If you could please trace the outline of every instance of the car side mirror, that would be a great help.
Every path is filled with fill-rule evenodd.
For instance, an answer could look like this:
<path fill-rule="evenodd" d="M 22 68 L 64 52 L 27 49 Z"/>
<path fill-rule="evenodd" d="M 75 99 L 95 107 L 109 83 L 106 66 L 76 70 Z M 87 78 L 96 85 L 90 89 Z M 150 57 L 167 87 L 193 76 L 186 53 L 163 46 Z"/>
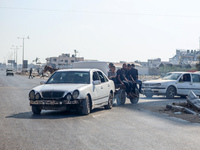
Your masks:
<path fill-rule="evenodd" d="M 100 80 L 96 80 L 92 82 L 94 83 L 92 84 L 97 85 L 101 83 L 101 81 Z"/>
<path fill-rule="evenodd" d="M 46 83 L 46 81 L 40 81 L 40 85 L 42 85 Z"/>

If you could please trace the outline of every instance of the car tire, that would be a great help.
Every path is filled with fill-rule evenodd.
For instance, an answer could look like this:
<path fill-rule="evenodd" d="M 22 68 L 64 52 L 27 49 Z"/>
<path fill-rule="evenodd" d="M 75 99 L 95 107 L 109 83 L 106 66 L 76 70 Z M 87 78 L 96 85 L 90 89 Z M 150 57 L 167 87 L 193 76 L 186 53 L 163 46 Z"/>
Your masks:
<path fill-rule="evenodd" d="M 137 97 L 135 97 L 131 99 L 130 100 L 131 103 L 133 104 L 137 104 L 139 100 L 139 91 L 136 87 L 135 89 L 135 93 Z"/>
<path fill-rule="evenodd" d="M 124 105 L 126 100 L 126 94 L 124 89 L 119 89 L 116 96 L 117 104 L 120 105 Z"/>
<path fill-rule="evenodd" d="M 88 115 L 90 112 L 90 101 L 88 96 L 87 94 L 86 99 L 82 100 L 80 105 L 82 106 L 81 111 L 80 109 L 80 114 L 84 115 Z"/>
<path fill-rule="evenodd" d="M 34 106 L 33 104 L 32 109 L 33 114 L 38 115 L 41 113 L 41 109 L 37 106 Z"/>
<path fill-rule="evenodd" d="M 175 87 L 171 86 L 169 86 L 166 93 L 166 97 L 169 99 L 175 98 L 173 97 L 176 95 L 176 91 Z"/>
<path fill-rule="evenodd" d="M 154 96 L 151 94 L 146 94 L 144 95 L 148 98 L 152 98 Z"/>
<path fill-rule="evenodd" d="M 113 95 L 114 94 L 110 93 L 108 99 L 108 105 L 105 105 L 104 108 L 107 109 L 112 109 L 113 103 Z"/>

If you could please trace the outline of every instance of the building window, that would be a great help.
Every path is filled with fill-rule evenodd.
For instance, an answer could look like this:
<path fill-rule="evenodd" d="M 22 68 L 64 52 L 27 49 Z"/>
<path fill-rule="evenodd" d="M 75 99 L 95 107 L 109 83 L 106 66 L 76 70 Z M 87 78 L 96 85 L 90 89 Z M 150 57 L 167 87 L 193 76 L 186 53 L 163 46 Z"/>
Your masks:
<path fill-rule="evenodd" d="M 68 63 L 68 60 L 65 60 L 66 63 Z"/>
<path fill-rule="evenodd" d="M 57 60 L 58 59 L 54 59 L 52 60 L 56 62 Z"/>
<path fill-rule="evenodd" d="M 60 60 L 60 62 L 63 62 L 63 60 Z"/>
<path fill-rule="evenodd" d="M 74 61 L 75 60 L 71 60 L 72 64 Z"/>

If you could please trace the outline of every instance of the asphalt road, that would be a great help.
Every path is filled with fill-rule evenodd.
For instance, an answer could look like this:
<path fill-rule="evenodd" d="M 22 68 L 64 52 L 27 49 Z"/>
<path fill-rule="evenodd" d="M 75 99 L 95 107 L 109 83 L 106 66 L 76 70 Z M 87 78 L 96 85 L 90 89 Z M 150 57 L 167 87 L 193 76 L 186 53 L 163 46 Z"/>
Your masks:
<path fill-rule="evenodd" d="M 29 105 L 28 94 L 30 89 L 38 85 L 41 80 L 38 78 L 30 79 L 26 76 L 21 76 L 17 75 L 13 76 L 6 76 L 4 71 L 0 71 L 0 150 L 66 150 L 70 149 L 77 150 L 134 150 L 132 149 L 141 150 L 190 150 L 199 149 L 200 145 L 200 125 L 182 120 L 170 117 L 166 115 L 155 112 L 149 110 L 150 107 L 159 107 L 173 101 L 160 97 L 150 100 L 142 97 L 137 105 L 131 105 L 128 100 L 124 106 L 114 106 L 112 110 L 106 110 L 102 108 L 95 109 L 90 115 L 85 116 L 81 116 L 73 112 L 47 111 L 43 111 L 40 116 L 33 116 Z M 181 99 L 177 99 L 177 101 L 181 101 Z"/>

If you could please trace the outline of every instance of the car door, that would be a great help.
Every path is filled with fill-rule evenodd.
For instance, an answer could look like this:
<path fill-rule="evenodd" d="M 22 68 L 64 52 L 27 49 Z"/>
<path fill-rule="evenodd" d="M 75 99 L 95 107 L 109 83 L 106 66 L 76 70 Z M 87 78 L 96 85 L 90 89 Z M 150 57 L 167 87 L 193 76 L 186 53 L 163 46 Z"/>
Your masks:
<path fill-rule="evenodd" d="M 191 74 L 192 78 L 192 82 L 191 89 L 196 95 L 200 95 L 200 75 L 198 74 Z"/>
<path fill-rule="evenodd" d="M 110 86 L 108 81 L 109 81 L 101 71 L 98 71 L 98 74 L 101 81 L 101 90 L 102 88 L 101 92 L 102 102 L 104 102 L 108 101 L 109 94 L 110 90 Z"/>
<path fill-rule="evenodd" d="M 191 89 L 192 88 L 191 75 L 190 73 L 184 73 L 184 75 L 183 73 L 181 77 L 180 77 L 178 82 L 177 83 L 177 94 L 183 95 L 187 95 L 188 93 Z"/>
<path fill-rule="evenodd" d="M 93 92 L 92 96 L 93 104 L 96 105 L 100 103 L 101 101 L 101 94 L 102 88 L 101 87 L 101 83 L 99 82 L 99 84 L 94 84 L 93 82 Z M 97 71 L 94 71 L 92 74 L 92 81 L 96 82 L 95 81 L 100 81 L 99 75 L 98 75 Z"/>

